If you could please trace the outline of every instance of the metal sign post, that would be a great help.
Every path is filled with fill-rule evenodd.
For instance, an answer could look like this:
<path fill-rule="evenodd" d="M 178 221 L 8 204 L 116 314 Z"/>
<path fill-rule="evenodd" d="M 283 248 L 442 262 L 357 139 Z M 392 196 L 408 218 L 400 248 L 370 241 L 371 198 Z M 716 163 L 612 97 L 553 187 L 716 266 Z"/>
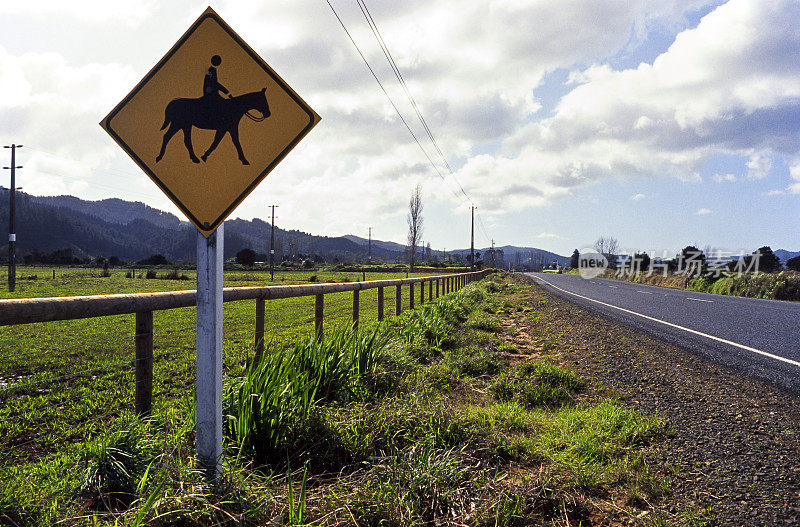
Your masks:
<path fill-rule="evenodd" d="M 197 244 L 197 275 L 196 444 L 198 463 L 214 479 L 222 473 L 222 362 L 223 222 L 233 211 L 321 119 L 279 75 L 209 7 L 167 53 L 100 124 L 198 229 Z M 184 140 L 172 140 L 177 135 Z"/>
<path fill-rule="evenodd" d="M 208 238 L 200 232 L 197 233 L 197 302 L 196 341 L 197 350 L 196 361 L 196 448 L 199 467 L 205 470 L 212 479 L 222 474 L 222 371 L 223 362 L 222 347 L 223 325 L 223 250 L 224 222 Z"/>

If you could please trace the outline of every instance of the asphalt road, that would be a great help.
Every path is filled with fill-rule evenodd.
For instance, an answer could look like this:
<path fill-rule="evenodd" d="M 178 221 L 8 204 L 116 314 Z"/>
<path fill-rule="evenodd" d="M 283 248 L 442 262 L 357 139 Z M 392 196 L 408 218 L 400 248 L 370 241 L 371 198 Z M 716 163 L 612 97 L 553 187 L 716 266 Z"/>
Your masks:
<path fill-rule="evenodd" d="M 538 273 L 526 273 L 547 289 L 568 300 L 661 339 L 689 350 L 707 359 L 735 370 L 745 375 L 778 385 L 796 394 L 800 394 L 800 303 L 755 299 L 700 293 L 598 278 L 587 280 L 579 276 Z"/>

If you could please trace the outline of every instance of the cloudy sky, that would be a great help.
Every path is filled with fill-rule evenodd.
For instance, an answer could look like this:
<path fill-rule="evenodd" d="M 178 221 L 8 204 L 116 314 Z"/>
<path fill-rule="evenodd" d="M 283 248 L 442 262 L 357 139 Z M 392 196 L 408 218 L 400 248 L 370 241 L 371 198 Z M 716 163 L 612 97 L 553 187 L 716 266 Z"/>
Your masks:
<path fill-rule="evenodd" d="M 765 245 L 800 250 L 800 3 L 796 0 L 424 0 L 365 0 L 453 174 L 431 144 L 386 61 L 355 0 L 330 0 L 442 176 L 411 137 L 324 0 L 220 0 L 211 5 L 324 119 L 232 216 L 266 218 L 268 203 L 280 204 L 278 225 L 329 235 L 366 234 L 370 225 L 376 237 L 404 242 L 407 201 L 414 184 L 422 182 L 426 224 L 424 238 L 437 249 L 469 246 L 469 204 L 460 186 L 478 208 L 475 245 L 531 245 L 567 254 L 603 235 L 614 235 L 625 249 L 674 251 L 687 244 L 747 251 Z M 209 4 L 190 0 L 30 0 L 0 3 L 0 141 L 22 143 L 18 184 L 31 194 L 71 194 L 90 200 L 117 197 L 179 212 L 97 124 L 153 66 Z"/>

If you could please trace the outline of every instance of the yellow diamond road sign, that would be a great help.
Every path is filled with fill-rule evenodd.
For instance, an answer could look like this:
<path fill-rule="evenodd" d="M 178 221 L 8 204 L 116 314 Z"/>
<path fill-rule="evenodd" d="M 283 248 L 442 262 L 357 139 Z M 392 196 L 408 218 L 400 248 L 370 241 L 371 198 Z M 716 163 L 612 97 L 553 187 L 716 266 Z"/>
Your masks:
<path fill-rule="evenodd" d="M 321 119 L 212 9 L 208 8 L 175 45 L 100 124 L 131 157 L 206 236 L 210 235 L 256 186 Z"/>

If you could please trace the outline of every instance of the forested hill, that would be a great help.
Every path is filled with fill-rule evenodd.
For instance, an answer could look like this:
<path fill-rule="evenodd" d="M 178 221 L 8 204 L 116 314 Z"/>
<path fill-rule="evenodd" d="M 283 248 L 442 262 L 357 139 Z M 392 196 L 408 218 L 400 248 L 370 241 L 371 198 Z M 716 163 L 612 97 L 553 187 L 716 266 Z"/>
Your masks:
<path fill-rule="evenodd" d="M 172 214 L 153 208 L 143 203 L 112 199 L 85 201 L 73 196 L 31 196 L 18 191 L 16 205 L 17 255 L 22 260 L 26 255 L 45 255 L 62 250 L 78 259 L 115 256 L 126 261 L 136 261 L 160 253 L 173 262 L 194 261 L 196 251 L 196 228 Z M 283 255 L 314 259 L 330 263 L 364 261 L 369 253 L 369 243 L 367 239 L 351 235 L 336 237 L 318 236 L 296 230 L 286 230 L 275 227 L 275 250 L 279 258 Z M 245 220 L 236 218 L 225 222 L 225 257 L 230 258 L 242 249 L 249 248 L 265 259 L 268 255 L 271 225 L 261 219 Z M 528 263 L 549 264 L 555 261 L 562 265 L 568 264 L 569 258 L 531 247 L 500 246 L 493 263 L 499 267 L 514 264 Z M 373 259 L 388 262 L 403 261 L 406 247 L 394 242 L 372 240 L 371 253 Z M 8 190 L 0 192 L 0 230 L 8 224 Z M 466 262 L 469 249 L 448 250 L 448 256 Z M 490 258 L 489 248 L 475 248 L 480 257 Z M 7 244 L 0 244 L 0 258 L 7 257 Z M 436 258 L 443 256 L 440 251 L 432 251 L 430 255 Z"/>
<path fill-rule="evenodd" d="M 69 249 L 75 257 L 116 256 L 121 259 L 131 261 L 142 259 L 154 254 L 162 254 L 172 261 L 192 261 L 195 257 L 196 229 L 172 214 L 155 209 L 139 202 L 129 202 L 118 199 L 87 201 L 71 196 L 39 197 L 18 192 L 16 202 L 17 253 L 20 258 L 32 253 L 47 254 L 63 249 Z M 315 254 L 329 261 L 345 261 L 366 257 L 367 248 L 343 237 L 316 236 L 299 231 L 276 228 L 276 254 Z M 235 219 L 226 221 L 225 238 L 225 258 L 231 257 L 244 248 L 251 248 L 261 255 L 269 252 L 270 224 L 258 219 L 251 221 Z M 373 247 L 373 258 L 392 260 L 402 257 L 402 252 Z M 8 225 L 8 194 L 4 192 L 0 196 L 0 226 Z M 0 244 L 0 256 L 6 257 L 7 250 L 4 244 Z"/>

